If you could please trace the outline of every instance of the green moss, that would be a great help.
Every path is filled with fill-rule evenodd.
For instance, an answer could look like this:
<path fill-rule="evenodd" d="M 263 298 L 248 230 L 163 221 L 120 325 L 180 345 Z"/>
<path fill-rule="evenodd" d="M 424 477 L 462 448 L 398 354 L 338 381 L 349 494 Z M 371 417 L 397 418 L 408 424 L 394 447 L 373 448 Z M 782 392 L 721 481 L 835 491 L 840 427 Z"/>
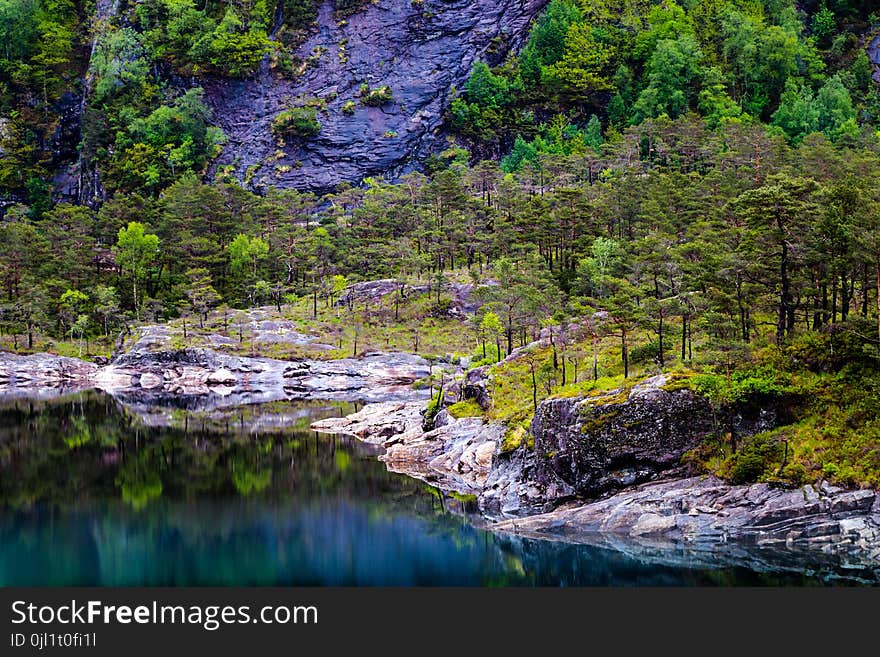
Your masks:
<path fill-rule="evenodd" d="M 683 370 L 671 372 L 667 376 L 667 383 L 661 386 L 662 389 L 671 392 L 682 390 L 693 390 L 692 381 L 695 372 Z"/>
<path fill-rule="evenodd" d="M 433 396 L 426 406 L 422 425 L 425 430 L 429 430 L 434 428 L 434 421 L 437 415 L 443 407 L 444 391 L 441 389 L 438 393 Z"/>
<path fill-rule="evenodd" d="M 481 408 L 477 402 L 473 400 L 465 400 L 448 406 L 446 410 L 453 418 L 474 417 L 478 417 L 482 416 L 483 412 Z"/>
<path fill-rule="evenodd" d="M 581 433 L 586 434 L 596 433 L 606 428 L 619 414 L 619 410 L 586 405 L 581 407 L 580 416 Z"/>
<path fill-rule="evenodd" d="M 500 452 L 503 454 L 511 453 L 520 447 L 525 444 L 531 449 L 534 447 L 533 438 L 524 426 L 519 425 L 506 429 L 501 445 Z"/>

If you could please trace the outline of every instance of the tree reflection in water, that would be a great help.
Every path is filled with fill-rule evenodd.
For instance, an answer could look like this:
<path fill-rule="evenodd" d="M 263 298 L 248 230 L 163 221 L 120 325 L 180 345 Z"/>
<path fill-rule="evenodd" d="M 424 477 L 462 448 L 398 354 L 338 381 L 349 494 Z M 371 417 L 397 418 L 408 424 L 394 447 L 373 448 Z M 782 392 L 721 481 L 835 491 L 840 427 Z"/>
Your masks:
<path fill-rule="evenodd" d="M 667 565 L 612 549 L 506 537 L 477 529 L 468 515 L 475 512 L 474 502 L 463 496 L 446 496 L 422 482 L 388 472 L 371 448 L 351 439 L 316 434 L 307 428 L 314 419 L 349 412 L 352 406 L 340 403 L 273 403 L 224 411 L 193 412 L 157 407 L 141 417 L 113 398 L 92 390 L 48 401 L 10 400 L 0 403 L 0 585 L 686 585 L 816 583 L 821 581 L 799 574 L 763 574 L 737 565 L 720 568 Z"/>

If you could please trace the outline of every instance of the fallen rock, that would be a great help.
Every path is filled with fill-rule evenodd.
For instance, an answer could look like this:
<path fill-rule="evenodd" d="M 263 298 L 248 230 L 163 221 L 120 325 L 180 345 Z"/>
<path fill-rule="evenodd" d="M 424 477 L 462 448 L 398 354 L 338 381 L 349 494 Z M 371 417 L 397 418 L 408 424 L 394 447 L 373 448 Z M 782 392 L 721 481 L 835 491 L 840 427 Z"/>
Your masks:
<path fill-rule="evenodd" d="M 164 381 L 162 376 L 148 372 L 144 372 L 139 378 L 140 387 L 144 389 L 153 389 L 163 385 Z"/>
<path fill-rule="evenodd" d="M 370 404 L 354 414 L 339 418 L 326 418 L 312 423 L 311 429 L 325 433 L 336 433 L 352 435 L 367 443 L 381 444 L 394 437 L 398 437 L 411 431 L 420 431 L 421 421 L 421 412 L 424 407 L 424 402 L 407 403 L 388 402 Z"/>

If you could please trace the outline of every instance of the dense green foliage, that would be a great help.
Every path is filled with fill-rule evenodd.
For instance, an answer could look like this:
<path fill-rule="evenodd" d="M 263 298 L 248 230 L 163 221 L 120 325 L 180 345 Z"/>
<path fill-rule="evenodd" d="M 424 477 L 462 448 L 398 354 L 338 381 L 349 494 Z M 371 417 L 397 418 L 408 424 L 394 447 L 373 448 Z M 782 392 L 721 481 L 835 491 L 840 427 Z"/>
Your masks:
<path fill-rule="evenodd" d="M 154 196 L 186 172 L 204 173 L 206 166 L 218 153 L 225 136 L 214 126 L 201 89 L 182 82 L 204 76 L 247 77 L 264 62 L 279 75 L 297 76 L 310 64 L 293 54 L 316 25 L 317 7 L 315 0 L 286 0 L 280 5 L 268 0 L 225 1 L 163 0 L 124 3 L 100 16 L 94 4 L 73 0 L 0 0 L 0 179 L 0 200 L 13 199 L 26 202 L 35 218 L 50 206 L 54 172 L 72 163 L 64 159 L 80 151 L 83 180 L 100 180 L 101 186 L 91 185 L 94 197 L 82 199 L 94 204 L 120 191 Z M 81 127 L 70 122 L 76 108 L 84 101 Z"/>
<path fill-rule="evenodd" d="M 283 112 L 276 117 L 273 122 L 273 131 L 277 135 L 302 137 L 306 138 L 319 134 L 321 126 L 317 118 L 317 110 L 312 107 L 298 107 Z"/>
<path fill-rule="evenodd" d="M 458 133 L 483 155 L 508 153 L 507 168 L 512 170 L 538 153 L 582 153 L 586 147 L 596 148 L 596 132 L 589 129 L 590 116 L 598 116 L 610 137 L 627 127 L 655 117 L 676 118 L 689 111 L 700 113 L 712 129 L 725 121 L 770 123 L 794 142 L 817 130 L 833 140 L 857 134 L 861 125 L 873 124 L 880 110 L 877 91 L 871 83 L 871 67 L 858 36 L 874 19 L 859 2 L 795 3 L 791 0 L 749 2 L 744 0 L 693 0 L 654 2 L 639 0 L 553 0 L 536 23 L 528 41 L 519 56 L 494 69 L 478 62 L 462 92 L 453 96 L 449 120 Z"/>

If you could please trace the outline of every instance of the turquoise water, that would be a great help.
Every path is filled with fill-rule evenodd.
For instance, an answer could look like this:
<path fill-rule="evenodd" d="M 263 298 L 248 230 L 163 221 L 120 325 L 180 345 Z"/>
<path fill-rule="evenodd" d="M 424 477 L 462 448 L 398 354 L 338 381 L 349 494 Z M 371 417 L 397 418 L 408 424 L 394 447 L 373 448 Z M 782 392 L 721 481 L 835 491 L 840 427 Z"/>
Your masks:
<path fill-rule="evenodd" d="M 312 419 L 349 412 L 352 407 L 340 404 L 278 404 L 242 408 L 228 413 L 151 409 L 149 423 L 109 396 L 89 391 L 49 402 L 12 400 L 0 403 L 0 585 L 472 585 L 476 586 L 671 585 L 805 585 L 821 583 L 820 577 L 797 572 L 757 572 L 745 566 L 706 567 L 681 558 L 672 566 L 625 551 L 509 537 L 475 528 L 469 502 L 445 497 L 427 484 L 388 472 L 373 451 L 354 441 L 308 431 Z"/>

